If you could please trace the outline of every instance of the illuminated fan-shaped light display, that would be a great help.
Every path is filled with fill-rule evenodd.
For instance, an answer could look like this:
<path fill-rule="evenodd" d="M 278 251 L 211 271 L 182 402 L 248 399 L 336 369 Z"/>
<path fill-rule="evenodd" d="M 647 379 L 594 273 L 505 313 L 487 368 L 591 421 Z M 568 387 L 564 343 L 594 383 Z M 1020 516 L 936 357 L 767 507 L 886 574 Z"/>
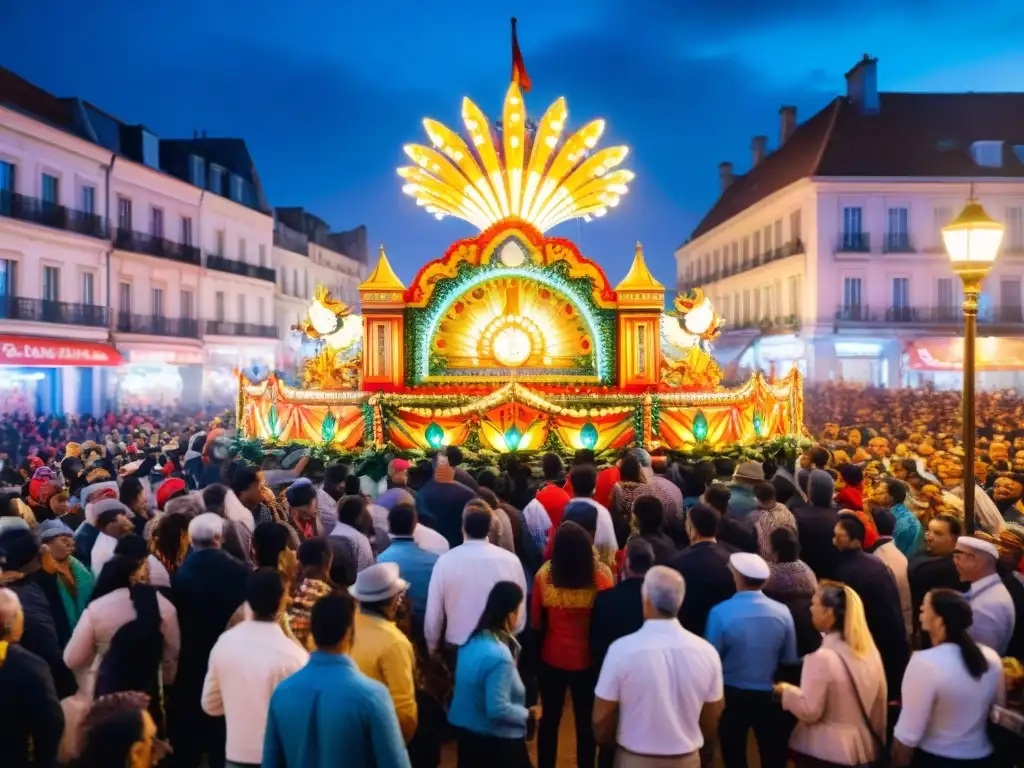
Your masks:
<path fill-rule="evenodd" d="M 405 154 L 417 165 L 398 168 L 398 174 L 406 181 L 402 190 L 438 219 L 448 215 L 463 219 L 483 230 L 504 219 L 515 218 L 528 222 L 542 232 L 569 219 L 601 217 L 618 204 L 636 174 L 619 167 L 630 152 L 626 146 L 616 146 L 594 151 L 606 125 L 603 120 L 592 120 L 563 141 L 568 111 L 564 98 L 557 99 L 547 110 L 534 131 L 528 130 L 526 112 L 518 83 L 512 82 L 505 97 L 500 137 L 478 106 L 466 97 L 462 104 L 462 118 L 469 140 L 431 118 L 423 121 L 431 146 L 412 144 L 404 146 Z"/>

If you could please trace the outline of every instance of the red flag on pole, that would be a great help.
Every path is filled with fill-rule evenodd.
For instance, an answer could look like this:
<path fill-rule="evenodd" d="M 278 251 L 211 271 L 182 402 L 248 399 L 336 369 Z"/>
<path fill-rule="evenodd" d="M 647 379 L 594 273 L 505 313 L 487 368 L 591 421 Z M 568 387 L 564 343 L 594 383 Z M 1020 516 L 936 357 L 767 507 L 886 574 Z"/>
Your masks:
<path fill-rule="evenodd" d="M 518 43 L 517 32 L 517 19 L 513 17 L 511 21 L 512 45 L 512 73 L 511 78 L 513 82 L 517 83 L 523 92 L 529 92 L 532 84 L 529 76 L 526 70 L 522 54 Z"/>

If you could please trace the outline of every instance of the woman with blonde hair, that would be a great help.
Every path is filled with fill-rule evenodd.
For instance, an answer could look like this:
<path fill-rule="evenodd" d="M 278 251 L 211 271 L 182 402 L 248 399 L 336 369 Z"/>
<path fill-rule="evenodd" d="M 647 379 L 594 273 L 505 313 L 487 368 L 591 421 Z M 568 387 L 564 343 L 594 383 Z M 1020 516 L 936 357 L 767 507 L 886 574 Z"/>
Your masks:
<path fill-rule="evenodd" d="M 854 590 L 842 584 L 826 581 L 820 584 L 812 600 L 811 614 L 815 627 L 824 634 L 821 648 L 805 657 L 799 687 L 784 683 L 775 686 L 776 694 L 781 696 L 782 707 L 796 717 L 798 722 L 789 740 L 790 752 L 797 766 L 857 766 L 871 763 L 879 758 L 884 749 L 883 739 L 886 732 L 887 698 L 885 675 L 881 658 L 867 626 L 862 601 Z"/>

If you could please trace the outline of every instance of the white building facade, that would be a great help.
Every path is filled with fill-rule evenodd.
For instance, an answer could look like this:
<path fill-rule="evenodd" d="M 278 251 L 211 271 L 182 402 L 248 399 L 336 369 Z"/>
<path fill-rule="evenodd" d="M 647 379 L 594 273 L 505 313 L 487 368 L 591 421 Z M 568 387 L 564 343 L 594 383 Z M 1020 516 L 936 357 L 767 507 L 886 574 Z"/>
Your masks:
<path fill-rule="evenodd" d="M 885 387 L 914 386 L 929 382 L 941 387 L 959 387 L 962 375 L 962 289 L 942 245 L 940 229 L 958 213 L 971 193 L 1006 229 L 1002 251 L 984 287 L 979 316 L 980 383 L 988 387 L 1024 387 L 1024 315 L 1020 291 L 1024 267 L 1024 94 L 879 94 L 876 89 L 877 61 L 866 58 L 847 74 L 848 91 L 798 128 L 792 107 L 781 111 L 779 148 L 768 154 L 764 136 L 752 142 L 752 168 L 737 178 L 728 162 L 720 165 L 722 196 L 676 255 L 678 289 L 702 288 L 729 323 L 715 351 L 729 375 L 739 378 L 752 369 L 784 375 L 795 364 L 813 381 L 841 380 Z"/>
<path fill-rule="evenodd" d="M 235 402 L 238 369 L 258 377 L 280 364 L 283 346 L 319 281 L 345 301 L 355 303 L 358 285 L 365 276 L 365 229 L 328 235 L 323 243 L 307 241 L 304 254 L 276 247 L 274 212 L 267 203 L 244 141 L 205 137 L 162 141 L 142 125 L 127 125 L 80 99 L 59 99 L 0 67 L 0 414 L 15 412 L 98 414 L 111 407 L 225 405 Z M 361 262 L 335 246 L 362 232 Z"/>
<path fill-rule="evenodd" d="M 51 118 L 44 122 L 0 101 L 0 413 L 25 412 L 94 412 L 100 408 L 111 370 L 120 362 L 117 350 L 109 343 L 106 273 L 111 251 L 104 208 L 112 153 L 74 134 L 74 105 L 54 103 L 30 90 L 25 95 Z"/>

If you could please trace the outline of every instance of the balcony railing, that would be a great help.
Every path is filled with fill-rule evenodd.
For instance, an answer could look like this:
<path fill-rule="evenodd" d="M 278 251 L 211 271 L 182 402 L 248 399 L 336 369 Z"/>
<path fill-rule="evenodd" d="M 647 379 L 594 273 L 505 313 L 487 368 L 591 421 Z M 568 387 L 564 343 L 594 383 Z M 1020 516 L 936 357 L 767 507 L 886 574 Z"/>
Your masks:
<path fill-rule="evenodd" d="M 206 320 L 204 324 L 204 335 L 235 336 L 258 338 L 278 338 L 278 330 L 275 326 L 271 326 L 230 321 Z"/>
<path fill-rule="evenodd" d="M 116 330 L 119 332 L 181 338 L 199 338 L 199 321 L 191 318 L 170 318 L 157 315 L 144 315 L 121 312 L 117 316 Z"/>
<path fill-rule="evenodd" d="M 882 310 L 862 305 L 839 307 L 836 312 L 835 320 L 839 322 L 888 324 L 895 325 L 911 324 L 932 325 L 952 325 L 959 326 L 963 321 L 962 308 L 958 305 L 922 307 L 891 306 Z M 996 307 L 989 307 L 979 312 L 978 322 L 983 325 L 1001 325 L 1024 324 L 1024 308 L 1013 304 Z"/>
<path fill-rule="evenodd" d="M 207 254 L 206 261 L 206 267 L 210 269 L 263 280 L 274 283 L 276 279 L 276 273 L 275 269 L 250 264 L 216 255 Z"/>
<path fill-rule="evenodd" d="M 798 254 L 804 253 L 804 245 L 800 239 L 796 239 L 785 244 L 780 247 L 755 256 L 742 262 L 735 267 L 729 265 L 700 278 L 692 283 L 684 284 L 690 286 L 704 285 L 739 274 L 754 268 Z"/>
<path fill-rule="evenodd" d="M 870 240 L 869 233 L 859 232 L 845 232 L 840 237 L 837 246 L 837 251 L 842 252 L 853 252 L 864 253 L 870 251 Z"/>
<path fill-rule="evenodd" d="M 304 234 L 291 229 L 279 226 L 275 228 L 273 235 L 273 244 L 286 250 L 308 256 L 309 244 L 308 237 Z"/>
<path fill-rule="evenodd" d="M 116 248 L 198 266 L 201 262 L 200 250 L 193 246 L 173 242 L 163 238 L 144 233 L 118 228 L 115 234 L 114 244 Z"/>
<path fill-rule="evenodd" d="M 102 239 L 108 237 L 104 219 L 97 215 L 69 208 L 39 199 L 19 194 L 6 190 L 0 190 L 0 215 L 19 220 Z"/>
<path fill-rule="evenodd" d="M 101 306 L 0 295 L 0 319 L 95 327 L 106 327 L 108 315 L 106 308 Z"/>
<path fill-rule="evenodd" d="M 883 250 L 887 253 L 910 253 L 915 251 L 907 234 L 889 233 L 885 237 L 883 244 Z"/>

